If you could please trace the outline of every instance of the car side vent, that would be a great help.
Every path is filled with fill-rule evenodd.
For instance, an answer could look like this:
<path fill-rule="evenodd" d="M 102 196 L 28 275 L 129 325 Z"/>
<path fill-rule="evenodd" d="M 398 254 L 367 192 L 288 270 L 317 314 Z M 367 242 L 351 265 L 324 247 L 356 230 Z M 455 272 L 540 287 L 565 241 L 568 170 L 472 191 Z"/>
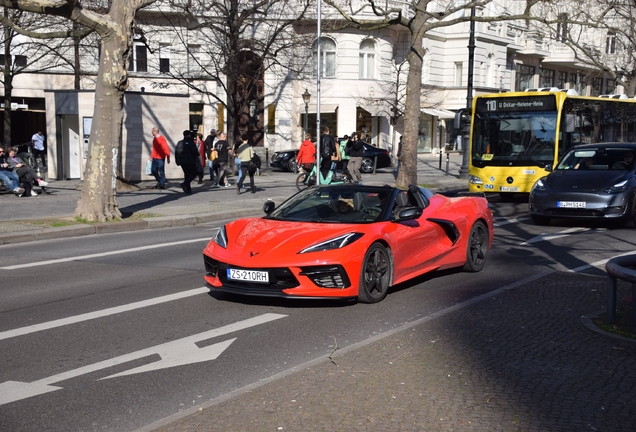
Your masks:
<path fill-rule="evenodd" d="M 442 228 L 449 239 L 453 245 L 458 241 L 459 237 L 459 232 L 457 228 L 453 222 L 444 219 L 428 218 L 427 220 L 434 223 L 438 224 Z"/>

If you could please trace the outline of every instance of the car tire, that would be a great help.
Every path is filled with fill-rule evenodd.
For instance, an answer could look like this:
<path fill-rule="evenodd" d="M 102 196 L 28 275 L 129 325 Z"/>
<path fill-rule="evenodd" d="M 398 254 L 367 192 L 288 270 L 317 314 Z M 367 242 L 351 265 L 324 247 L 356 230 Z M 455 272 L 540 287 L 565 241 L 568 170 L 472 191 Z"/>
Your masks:
<path fill-rule="evenodd" d="M 545 226 L 549 224 L 551 219 L 548 217 L 535 215 L 531 215 L 531 219 L 534 224 L 540 226 Z"/>
<path fill-rule="evenodd" d="M 366 157 L 365 156 L 362 160 L 360 170 L 363 174 L 364 173 L 368 174 L 373 172 L 373 159 Z"/>
<path fill-rule="evenodd" d="M 488 251 L 488 244 L 489 238 L 488 231 L 485 225 L 482 221 L 476 221 L 473 225 L 469 233 L 466 249 L 466 262 L 463 268 L 465 271 L 472 272 L 478 272 L 482 270 L 486 262 Z"/>
<path fill-rule="evenodd" d="M 376 303 L 384 299 L 388 292 L 392 278 L 392 261 L 388 249 L 379 243 L 373 243 L 366 253 L 362 265 L 359 285 L 358 300 L 363 303 Z"/>
<path fill-rule="evenodd" d="M 287 161 L 286 166 L 287 171 L 292 172 L 297 172 L 297 167 L 296 162 L 294 158 L 291 158 Z"/>
<path fill-rule="evenodd" d="M 310 186 L 313 186 L 315 183 L 315 175 L 311 175 L 307 172 L 302 172 L 304 173 L 299 174 L 296 179 L 296 186 L 299 192 L 305 189 Z M 308 180 L 307 176 L 310 176 Z"/>

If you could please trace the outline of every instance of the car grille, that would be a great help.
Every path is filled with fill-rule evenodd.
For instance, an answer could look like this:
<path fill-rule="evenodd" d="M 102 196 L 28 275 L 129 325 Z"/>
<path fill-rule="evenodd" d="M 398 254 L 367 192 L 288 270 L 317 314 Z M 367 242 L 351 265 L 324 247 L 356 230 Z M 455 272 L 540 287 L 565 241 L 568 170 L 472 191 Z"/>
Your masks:
<path fill-rule="evenodd" d="M 293 274 L 288 268 L 249 268 L 249 270 L 266 271 L 269 273 L 269 283 L 261 283 L 246 281 L 241 281 L 231 280 L 227 278 L 227 274 L 228 264 L 212 259 L 204 254 L 204 263 L 206 272 L 206 276 L 217 276 L 222 283 L 224 288 L 230 289 L 230 290 L 247 294 L 280 294 L 282 290 L 296 287 L 300 285 L 298 281 Z M 232 265 L 231 267 L 237 269 L 248 269 L 246 268 Z"/>
<path fill-rule="evenodd" d="M 574 209 L 547 209 L 544 214 L 548 216 L 561 217 L 602 217 L 604 216 L 603 212 L 596 210 Z"/>

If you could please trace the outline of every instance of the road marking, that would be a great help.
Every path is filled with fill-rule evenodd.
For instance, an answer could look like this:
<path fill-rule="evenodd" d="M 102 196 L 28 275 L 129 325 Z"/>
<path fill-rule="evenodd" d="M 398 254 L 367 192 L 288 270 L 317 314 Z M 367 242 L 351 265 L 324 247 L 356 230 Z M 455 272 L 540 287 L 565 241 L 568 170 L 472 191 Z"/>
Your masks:
<path fill-rule="evenodd" d="M 110 308 L 69 317 L 6 331 L 0 333 L 0 340 L 2 340 L 59 327 L 77 323 L 133 310 L 181 299 L 205 293 L 209 293 L 209 288 L 204 287 L 141 301 Z"/>
<path fill-rule="evenodd" d="M 494 219 L 493 224 L 495 226 L 503 226 L 509 224 L 517 223 L 521 222 L 525 219 L 528 219 L 524 217 L 506 218 L 508 217 L 498 217 Z"/>
<path fill-rule="evenodd" d="M 543 241 L 548 241 L 559 238 L 568 236 L 576 233 L 590 231 L 593 229 L 589 228 L 584 228 L 579 227 L 575 228 L 572 228 L 552 234 L 546 233 L 540 235 L 519 244 L 522 245 L 527 245 L 538 242 Z"/>
<path fill-rule="evenodd" d="M 262 315 L 173 341 L 89 365 L 31 382 L 6 381 L 0 384 L 0 406 L 5 404 L 62 389 L 64 388 L 51 385 L 59 382 L 135 360 L 154 355 L 159 355 L 161 360 L 139 367 L 102 378 L 106 379 L 189 364 L 199 363 L 216 359 L 223 351 L 229 347 L 236 338 L 201 348 L 195 344 L 199 342 L 287 317 L 287 315 L 267 313 Z"/>
<path fill-rule="evenodd" d="M 138 247 L 107 252 L 77 256 L 45 261 L 33 262 L 9 266 L 0 267 L 3 270 L 12 270 L 54 264 L 78 260 L 88 259 L 108 256 L 141 251 L 184 244 L 206 241 L 210 241 L 210 237 L 201 238 L 181 241 L 159 244 Z"/>

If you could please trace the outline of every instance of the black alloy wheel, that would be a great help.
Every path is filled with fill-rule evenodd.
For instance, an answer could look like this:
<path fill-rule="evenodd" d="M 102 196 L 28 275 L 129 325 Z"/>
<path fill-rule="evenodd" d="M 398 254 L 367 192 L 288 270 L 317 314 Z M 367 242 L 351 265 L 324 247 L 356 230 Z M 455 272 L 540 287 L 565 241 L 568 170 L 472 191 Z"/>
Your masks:
<path fill-rule="evenodd" d="M 392 275 L 392 265 L 390 256 L 388 250 L 382 245 L 378 243 L 374 243 L 366 253 L 361 270 L 358 297 L 359 301 L 363 303 L 375 303 L 384 299 L 388 292 Z"/>
<path fill-rule="evenodd" d="M 475 222 L 470 231 L 467 244 L 466 257 L 466 262 L 464 266 L 464 271 L 474 272 L 478 272 L 482 270 L 485 265 L 488 251 L 488 242 L 489 240 L 488 231 L 485 225 L 482 221 Z"/>

